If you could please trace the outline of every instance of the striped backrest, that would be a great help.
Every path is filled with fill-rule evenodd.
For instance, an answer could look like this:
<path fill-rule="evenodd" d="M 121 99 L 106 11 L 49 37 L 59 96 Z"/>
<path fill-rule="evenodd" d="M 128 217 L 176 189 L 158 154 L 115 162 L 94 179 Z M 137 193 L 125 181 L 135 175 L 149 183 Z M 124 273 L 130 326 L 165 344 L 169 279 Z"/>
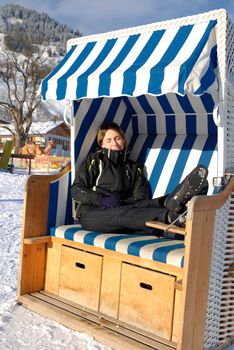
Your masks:
<path fill-rule="evenodd" d="M 72 211 L 72 203 L 70 187 L 71 187 L 71 171 L 66 173 L 62 176 L 56 180 L 50 183 L 49 201 L 48 214 L 48 231 L 52 227 L 67 224 L 73 224 Z"/>
<path fill-rule="evenodd" d="M 127 101 L 129 108 L 133 110 L 132 122 L 133 126 L 133 136 L 130 145 L 132 159 L 145 165 L 145 173 L 149 181 L 153 198 L 170 193 L 175 187 L 196 165 L 201 164 L 207 167 L 209 171 L 208 182 L 209 180 L 209 194 L 214 193 L 213 182 L 213 177 L 217 177 L 218 167 L 217 127 L 214 122 L 212 113 L 215 102 L 211 95 L 205 94 L 198 98 L 190 95 L 182 96 L 178 96 L 174 94 L 168 94 L 161 96 L 142 96 L 136 99 L 131 98 Z"/>
<path fill-rule="evenodd" d="M 135 98 L 128 97 L 89 99 L 85 99 L 74 104 L 74 126 L 72 130 L 72 180 L 69 174 L 50 184 L 50 193 L 48 223 L 48 227 L 72 223 L 71 214 L 72 210 L 71 203 L 70 185 L 74 178 L 75 173 L 86 156 L 96 148 L 96 136 L 98 128 L 103 121 L 113 121 L 119 124 L 126 134 L 132 159 L 140 162 L 145 167 L 145 174 L 149 181 L 151 192 L 153 198 L 170 193 L 174 188 L 196 165 L 201 164 L 207 166 L 209 170 L 209 194 L 214 193 L 213 178 L 217 176 L 218 166 L 217 128 L 214 123 L 212 113 L 215 102 L 211 95 L 205 94 L 200 97 L 190 96 L 178 96 L 174 94 L 159 96 L 152 96 L 146 95 Z"/>
<path fill-rule="evenodd" d="M 193 96 L 178 96 L 173 93 L 161 96 L 142 95 L 137 98 L 120 97 L 116 99 L 102 98 L 95 100 L 84 99 L 75 106 L 74 133 L 74 153 L 73 176 L 88 153 L 94 151 L 97 145 L 95 140 L 98 128 L 103 121 L 113 121 L 120 125 L 126 134 L 132 159 L 139 162 L 145 166 L 145 174 L 149 181 L 153 198 L 170 193 L 174 188 L 196 165 L 201 164 L 209 168 L 209 194 L 214 193 L 213 178 L 217 176 L 218 167 L 217 128 L 214 122 L 212 113 L 215 103 L 214 99 L 210 94 L 205 94 L 199 97 Z"/>
<path fill-rule="evenodd" d="M 214 172 L 217 166 L 217 137 L 214 135 L 207 136 L 203 135 L 159 135 L 155 136 L 139 135 L 133 146 L 132 153 L 132 159 L 136 160 L 145 165 L 145 174 L 148 179 L 150 185 L 152 198 L 155 198 L 170 193 L 175 187 L 196 165 L 201 164 L 208 167 L 209 173 L 208 182 L 209 180 L 209 193 L 213 193 L 212 181 Z"/>

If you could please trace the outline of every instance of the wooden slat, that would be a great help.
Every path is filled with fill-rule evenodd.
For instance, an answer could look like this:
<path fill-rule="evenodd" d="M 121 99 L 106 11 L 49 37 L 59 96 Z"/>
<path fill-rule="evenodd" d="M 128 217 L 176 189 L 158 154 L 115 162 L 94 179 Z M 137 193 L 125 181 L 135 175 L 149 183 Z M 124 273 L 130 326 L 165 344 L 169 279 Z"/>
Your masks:
<path fill-rule="evenodd" d="M 101 288 L 100 300 L 99 311 L 117 319 L 118 315 L 119 304 L 120 286 L 121 275 L 122 261 L 118 259 L 108 256 L 104 256 L 103 261 L 102 279 Z"/>
<path fill-rule="evenodd" d="M 185 228 L 178 227 L 174 225 L 171 225 L 167 224 L 157 221 L 147 221 L 146 224 L 146 226 L 154 228 L 157 228 L 164 231 L 169 232 L 175 233 L 183 235 L 185 235 Z"/>
<path fill-rule="evenodd" d="M 56 321 L 76 331 L 83 332 L 93 337 L 97 340 L 110 347 L 117 350 L 124 350 L 128 349 L 135 350 L 150 350 L 154 349 L 161 350 L 175 350 L 176 346 L 175 343 L 166 344 L 135 332 L 135 331 L 124 327 L 109 320 L 95 315 L 63 302 L 58 297 L 54 298 L 42 293 L 34 293 L 31 295 L 24 295 L 19 297 L 19 301 L 31 310 Z"/>
<path fill-rule="evenodd" d="M 190 217 L 190 207 L 189 207 L 187 219 L 187 232 L 185 241 L 186 247 L 185 254 L 183 286 L 180 331 L 181 331 L 178 342 L 178 350 L 194 350 L 203 349 L 204 341 L 205 323 L 205 319 L 207 304 L 211 255 L 213 236 L 213 228 L 215 216 L 215 212 L 209 210 L 209 206 L 206 210 L 200 211 L 200 208 L 195 201 L 193 208 L 192 214 Z"/>
<path fill-rule="evenodd" d="M 51 241 L 51 236 L 41 236 L 37 237 L 25 238 L 23 242 L 25 243 L 23 244 L 33 244 L 48 243 Z"/>
<path fill-rule="evenodd" d="M 38 290 L 44 289 L 45 276 L 46 260 L 46 246 L 43 242 L 42 244 L 24 245 L 24 253 L 22 256 L 22 263 L 20 271 L 23 277 L 19 281 L 20 289 L 20 293 L 24 294 Z"/>
<path fill-rule="evenodd" d="M 40 299 L 42 295 L 46 296 L 53 300 L 56 300 L 57 302 L 61 302 L 74 308 L 79 310 L 79 312 L 85 312 L 84 316 L 85 315 L 93 315 L 97 318 L 101 320 L 101 322 L 104 322 L 104 319 L 108 321 L 124 328 L 139 335 L 144 337 L 144 339 L 150 339 L 157 342 L 162 343 L 171 348 L 176 348 L 176 344 L 174 342 L 168 341 L 167 340 L 156 335 L 145 331 L 145 328 L 144 330 L 140 329 L 121 321 L 102 313 L 83 307 L 68 300 L 53 294 L 47 292 L 47 291 L 44 290 L 39 292 L 40 297 Z M 35 295 L 36 293 L 32 294 Z"/>
<path fill-rule="evenodd" d="M 61 259 L 61 253 L 62 245 L 56 242 L 52 242 L 47 245 L 46 270 L 45 275 L 45 289 L 49 292 L 58 295 L 59 291 L 59 279 L 60 275 Z"/>
<path fill-rule="evenodd" d="M 175 292 L 175 298 L 174 309 L 173 322 L 172 339 L 173 342 L 178 343 L 178 339 L 180 327 L 181 308 L 181 299 L 182 293 L 180 290 L 176 289 Z"/>
<path fill-rule="evenodd" d="M 182 284 L 183 280 L 182 279 L 175 282 L 175 287 L 178 291 L 182 291 Z"/>

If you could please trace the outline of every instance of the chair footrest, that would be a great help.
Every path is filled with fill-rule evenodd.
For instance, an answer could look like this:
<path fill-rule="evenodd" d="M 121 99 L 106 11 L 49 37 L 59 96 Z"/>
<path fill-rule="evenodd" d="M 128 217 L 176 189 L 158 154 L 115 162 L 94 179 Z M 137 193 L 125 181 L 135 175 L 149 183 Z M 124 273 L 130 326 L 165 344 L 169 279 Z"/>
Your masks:
<path fill-rule="evenodd" d="M 175 225 L 166 224 L 158 221 L 147 221 L 146 224 L 146 226 L 154 228 L 157 228 L 164 231 L 175 233 L 183 235 L 185 235 L 185 228 L 181 228 Z"/>

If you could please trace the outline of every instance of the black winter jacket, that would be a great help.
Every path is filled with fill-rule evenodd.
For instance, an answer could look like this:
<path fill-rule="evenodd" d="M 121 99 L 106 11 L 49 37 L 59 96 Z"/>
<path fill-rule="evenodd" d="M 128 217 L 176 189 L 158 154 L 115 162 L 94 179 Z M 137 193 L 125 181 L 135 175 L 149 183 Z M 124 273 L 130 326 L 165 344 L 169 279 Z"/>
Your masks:
<path fill-rule="evenodd" d="M 109 196 L 114 195 L 119 201 L 121 205 L 133 204 L 140 200 L 147 199 L 148 197 L 148 183 L 143 173 L 143 169 L 141 165 L 129 159 L 126 151 L 117 151 L 102 149 L 89 155 L 78 170 L 71 190 L 73 199 L 79 203 L 78 210 L 78 214 L 86 210 L 91 206 L 99 207 L 101 198 L 103 196 Z"/>

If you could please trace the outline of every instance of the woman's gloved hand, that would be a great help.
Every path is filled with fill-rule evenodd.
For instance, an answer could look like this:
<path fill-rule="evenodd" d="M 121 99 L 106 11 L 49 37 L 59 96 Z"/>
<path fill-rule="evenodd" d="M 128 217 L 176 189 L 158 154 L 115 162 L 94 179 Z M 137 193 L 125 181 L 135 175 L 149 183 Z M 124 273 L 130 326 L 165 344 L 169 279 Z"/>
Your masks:
<path fill-rule="evenodd" d="M 103 196 L 100 201 L 100 207 L 103 208 L 107 209 L 108 208 L 115 208 L 120 206 L 119 201 L 117 200 L 115 196 L 111 196 L 107 197 L 108 196 Z"/>

